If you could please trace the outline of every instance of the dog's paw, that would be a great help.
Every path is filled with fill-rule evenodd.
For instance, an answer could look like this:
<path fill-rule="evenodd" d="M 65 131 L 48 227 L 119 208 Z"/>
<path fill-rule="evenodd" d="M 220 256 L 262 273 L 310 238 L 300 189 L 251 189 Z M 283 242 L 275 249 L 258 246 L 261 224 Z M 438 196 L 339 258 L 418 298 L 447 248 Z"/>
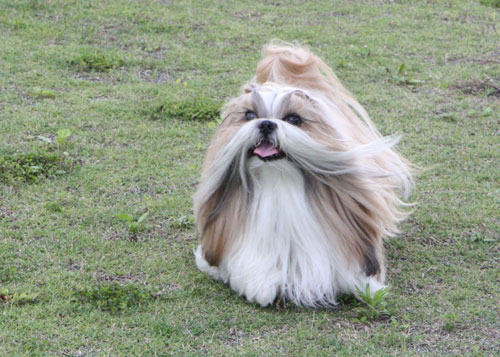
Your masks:
<path fill-rule="evenodd" d="M 232 289 L 242 296 L 245 296 L 249 302 L 256 303 L 263 307 L 273 304 L 273 303 L 277 296 L 279 291 L 278 286 L 264 281 L 258 281 L 254 278 L 247 276 L 241 276 L 237 274 L 233 274 L 230 279 L 230 284 Z"/>
<path fill-rule="evenodd" d="M 272 305 L 276 299 L 277 295 L 277 289 L 269 288 L 259 291 L 258 293 L 251 297 L 247 296 L 248 301 L 256 303 L 263 307 L 265 307 L 269 305 Z"/>
<path fill-rule="evenodd" d="M 202 249 L 201 245 L 199 245 L 197 249 L 193 252 L 195 256 L 196 262 L 196 264 L 199 270 L 208 274 L 217 280 L 222 280 L 222 277 L 220 275 L 218 267 L 212 266 L 211 267 L 203 256 Z"/>

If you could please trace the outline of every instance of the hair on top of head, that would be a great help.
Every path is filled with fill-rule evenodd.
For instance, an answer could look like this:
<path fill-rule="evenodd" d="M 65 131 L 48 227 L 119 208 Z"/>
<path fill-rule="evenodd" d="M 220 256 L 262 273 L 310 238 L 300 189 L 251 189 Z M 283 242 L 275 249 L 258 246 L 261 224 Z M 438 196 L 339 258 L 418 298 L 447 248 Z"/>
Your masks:
<path fill-rule="evenodd" d="M 305 47 L 295 44 L 291 44 L 274 40 L 263 48 L 264 58 L 258 63 L 257 72 L 255 79 L 258 84 L 263 84 L 267 82 L 272 82 L 283 85 L 297 86 L 311 90 L 320 92 L 336 105 L 348 116 L 353 114 L 362 119 L 375 137 L 379 137 L 380 135 L 369 116 L 365 110 L 348 90 L 344 87 L 329 66 Z"/>

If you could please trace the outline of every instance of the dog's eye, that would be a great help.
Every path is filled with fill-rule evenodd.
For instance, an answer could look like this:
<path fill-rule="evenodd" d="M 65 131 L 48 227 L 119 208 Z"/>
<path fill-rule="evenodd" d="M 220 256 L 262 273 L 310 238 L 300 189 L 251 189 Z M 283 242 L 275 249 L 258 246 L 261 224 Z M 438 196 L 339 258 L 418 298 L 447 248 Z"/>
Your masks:
<path fill-rule="evenodd" d="M 251 111 L 246 111 L 245 115 L 245 119 L 248 120 L 252 120 L 257 118 L 257 114 L 255 112 Z"/>
<path fill-rule="evenodd" d="M 300 126 L 303 122 L 303 119 L 299 116 L 295 114 L 289 114 L 282 119 L 287 122 L 289 122 L 288 123 L 296 126 Z"/>

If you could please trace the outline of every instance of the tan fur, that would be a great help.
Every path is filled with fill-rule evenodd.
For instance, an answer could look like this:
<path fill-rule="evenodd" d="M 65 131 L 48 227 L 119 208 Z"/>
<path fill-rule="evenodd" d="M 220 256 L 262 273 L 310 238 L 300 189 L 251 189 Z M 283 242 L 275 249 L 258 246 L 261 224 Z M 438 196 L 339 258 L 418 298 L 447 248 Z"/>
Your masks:
<path fill-rule="evenodd" d="M 327 147 L 333 152 L 344 152 L 378 140 L 382 138 L 365 110 L 343 86 L 329 67 L 320 59 L 304 48 L 271 44 L 265 48 L 265 56 L 258 65 L 255 81 L 244 86 L 244 94 L 230 102 L 223 111 L 223 119 L 208 150 L 204 165 L 202 181 L 207 180 L 218 154 L 245 123 L 242 118 L 247 110 L 257 111 L 252 102 L 252 89 L 257 85 L 272 83 L 304 89 L 324 98 L 331 112 L 338 113 L 333 119 L 324 117 L 315 102 L 302 93 L 293 93 L 282 106 L 286 112 L 280 114 L 281 118 L 293 113 L 308 119 L 301 127 L 311 138 Z M 325 232 L 331 232 L 332 246 L 338 247 L 348 262 L 365 265 L 365 270 L 373 271 L 372 275 L 383 283 L 385 272 L 383 249 L 383 238 L 398 233 L 397 224 L 408 214 L 400 208 L 404 205 L 399 196 L 412 185 L 411 165 L 392 148 L 378 154 L 361 158 L 352 164 L 390 174 L 370 177 L 361 177 L 350 174 L 311 179 L 306 185 L 312 206 L 320 220 Z M 220 187 L 210 195 L 200 189 L 195 200 L 195 213 L 200 233 L 204 257 L 210 265 L 217 266 L 245 223 L 245 207 L 246 193 L 239 188 L 228 197 L 224 196 L 224 187 Z M 227 201 L 215 220 L 210 218 L 218 203 L 224 197 Z"/>
<path fill-rule="evenodd" d="M 208 218 L 215 204 L 220 197 L 216 195 L 207 202 L 200 211 L 198 217 L 198 224 L 203 227 L 201 243 L 204 247 L 204 255 L 209 264 L 216 267 L 233 241 L 231 240 L 239 234 L 237 234 L 243 223 L 241 217 L 242 215 L 240 202 L 244 199 L 240 191 L 239 194 L 234 195 L 231 200 L 220 214 L 220 218 L 209 222 Z"/>

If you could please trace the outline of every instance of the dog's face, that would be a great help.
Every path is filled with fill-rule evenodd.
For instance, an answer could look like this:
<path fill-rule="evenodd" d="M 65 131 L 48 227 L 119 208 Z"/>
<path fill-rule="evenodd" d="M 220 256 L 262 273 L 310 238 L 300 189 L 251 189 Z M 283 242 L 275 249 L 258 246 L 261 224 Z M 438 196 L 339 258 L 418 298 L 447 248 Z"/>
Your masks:
<path fill-rule="evenodd" d="M 340 163 L 327 162 L 333 157 L 328 154 L 345 152 L 348 147 L 349 138 L 344 135 L 350 131 L 343 129 L 346 125 L 337 109 L 319 94 L 303 89 L 269 83 L 261 85 L 250 85 L 245 88 L 245 93 L 228 104 L 223 115 L 223 120 L 214 137 L 210 152 L 216 156 L 208 159 L 212 164 L 219 160 L 237 162 L 241 171 L 275 161 L 283 160 L 311 173 L 338 168 Z"/>
<path fill-rule="evenodd" d="M 228 115 L 228 121 L 227 125 L 232 126 L 244 124 L 250 124 L 258 135 L 252 136 L 252 140 L 256 139 L 256 143 L 250 150 L 251 155 L 258 157 L 260 160 L 267 161 L 285 158 L 286 153 L 280 140 L 286 142 L 286 133 L 293 131 L 302 131 L 319 143 L 331 146 L 333 138 L 336 134 L 328 120 L 327 108 L 323 100 L 302 89 L 290 87 L 283 87 L 269 83 L 260 87 L 255 86 L 246 94 L 236 100 Z"/>

